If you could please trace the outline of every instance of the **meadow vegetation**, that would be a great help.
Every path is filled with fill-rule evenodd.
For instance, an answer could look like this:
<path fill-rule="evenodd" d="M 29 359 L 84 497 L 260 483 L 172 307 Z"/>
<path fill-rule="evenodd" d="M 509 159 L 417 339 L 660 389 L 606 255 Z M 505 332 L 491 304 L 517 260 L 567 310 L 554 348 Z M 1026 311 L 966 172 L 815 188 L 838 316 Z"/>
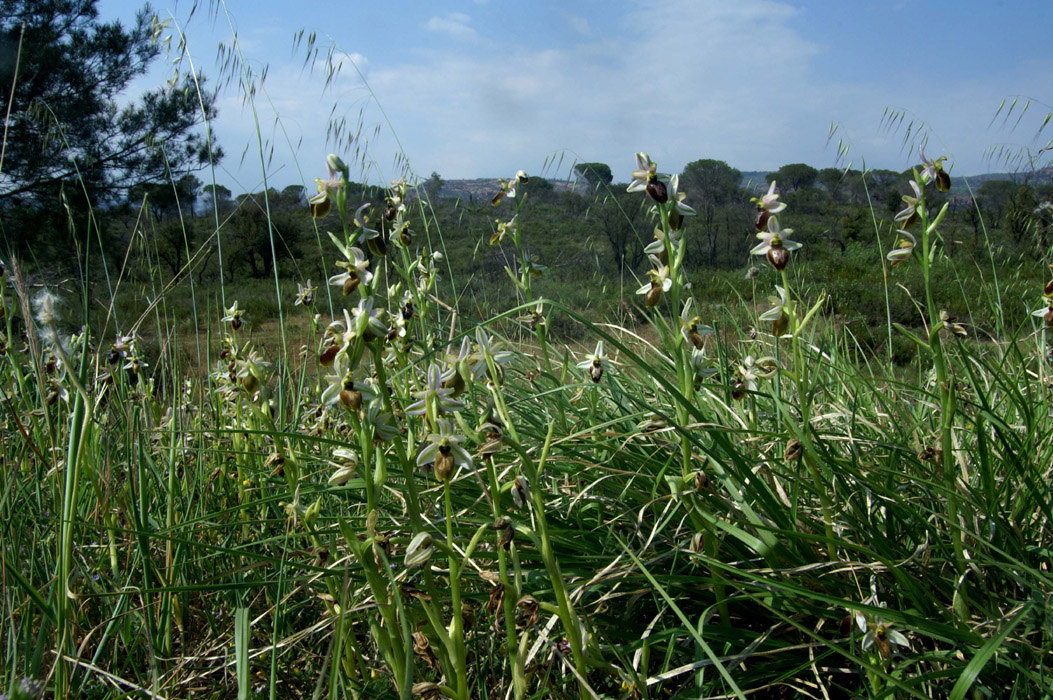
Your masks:
<path fill-rule="evenodd" d="M 671 175 L 640 152 L 631 176 L 594 162 L 569 166 L 585 185 L 565 190 L 523 170 L 494 184 L 485 197 L 444 197 L 441 177 L 376 185 L 353 182 L 350 154 L 317 155 L 317 193 L 294 187 L 234 197 L 184 174 L 99 208 L 66 201 L 63 226 L 34 235 L 13 226 L 48 212 L 4 210 L 7 241 L 0 283 L 0 562 L 2 568 L 0 688 L 10 697 L 529 698 L 1050 697 L 1053 693 L 1051 356 L 1053 287 L 1047 267 L 1051 191 L 1039 181 L 968 187 L 923 153 L 905 174 L 789 165 L 748 189 L 728 164 L 702 159 Z"/>

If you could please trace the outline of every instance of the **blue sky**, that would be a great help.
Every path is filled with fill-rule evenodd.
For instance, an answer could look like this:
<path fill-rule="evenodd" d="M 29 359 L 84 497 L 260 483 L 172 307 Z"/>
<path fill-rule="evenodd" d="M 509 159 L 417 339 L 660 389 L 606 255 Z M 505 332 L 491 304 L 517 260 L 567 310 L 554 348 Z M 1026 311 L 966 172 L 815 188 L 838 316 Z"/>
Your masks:
<path fill-rule="evenodd" d="M 928 155 L 948 155 L 954 173 L 968 174 L 1005 169 L 984 159 L 992 146 L 1041 148 L 1050 135 L 1033 138 L 1053 99 L 1049 77 L 1053 72 L 1053 4 L 1047 0 L 794 0 L 540 1 L 474 0 L 293 4 L 280 0 L 229 0 L 221 6 L 203 1 L 189 19 L 192 3 L 158 0 L 152 7 L 182 27 L 194 66 L 215 79 L 218 44 L 232 45 L 232 20 L 241 51 L 255 79 L 267 72 L 253 100 L 265 143 L 266 167 L 261 164 L 251 112 L 235 86 L 222 91 L 215 129 L 227 155 L 215 179 L 236 192 L 259 189 L 265 170 L 271 186 L 308 182 L 321 175 L 327 151 L 357 157 L 354 178 L 383 184 L 406 164 L 422 179 L 435 170 L 447 178 L 511 176 L 518 169 L 564 178 L 575 160 L 607 162 L 620 180 L 629 180 L 636 150 L 646 150 L 664 171 L 675 172 L 696 158 L 719 158 L 742 170 L 763 170 L 802 160 L 818 167 L 836 166 L 838 138 L 849 148 L 844 163 L 901 170 L 918 159 L 902 147 L 906 123 L 924 124 Z M 1018 125 L 992 120 L 1003 98 L 1036 101 Z M 362 136 L 352 147 L 326 140 L 331 118 L 362 126 Z M 99 0 L 102 17 L 130 22 L 141 4 L 132 0 Z M 321 54 L 305 68 L 304 48 L 293 50 L 293 38 L 298 29 L 316 33 Z M 344 67 L 327 86 L 325 54 L 331 46 Z M 904 122 L 891 133 L 881 122 L 887 108 L 906 114 Z M 161 65 L 134 89 L 158 85 L 173 69 Z M 827 142 L 832 123 L 838 127 L 832 144 Z"/>

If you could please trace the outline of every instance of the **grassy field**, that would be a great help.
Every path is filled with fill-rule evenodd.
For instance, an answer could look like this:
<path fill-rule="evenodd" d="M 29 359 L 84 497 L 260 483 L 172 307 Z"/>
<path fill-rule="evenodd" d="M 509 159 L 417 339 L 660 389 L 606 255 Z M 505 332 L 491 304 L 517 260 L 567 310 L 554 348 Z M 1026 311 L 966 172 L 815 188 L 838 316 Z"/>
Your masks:
<path fill-rule="evenodd" d="M 65 295 L 32 285 L 14 259 L 3 276 L 2 435 L 2 681 L 14 698 L 23 679 L 36 679 L 57 697 L 358 698 L 1045 697 L 1051 694 L 1051 391 L 1041 266 L 995 282 L 980 263 L 968 276 L 946 256 L 940 233 L 946 210 L 925 205 L 940 178 L 932 162 L 913 173 L 921 192 L 898 216 L 898 248 L 878 252 L 855 243 L 836 265 L 809 264 L 786 230 L 795 221 L 774 190 L 758 202 L 757 278 L 690 267 L 691 212 L 678 202 L 676 181 L 654 180 L 642 153 L 633 188 L 661 235 L 644 241 L 652 257 L 643 281 L 610 278 L 602 263 L 539 269 L 560 252 L 559 239 L 532 229 L 523 191 L 492 210 L 505 223 L 496 258 L 502 292 L 457 269 L 468 254 L 445 244 L 433 211 L 395 184 L 367 221 L 348 204 L 346 165 L 331 157 L 337 178 L 324 195 L 337 223 L 318 251 L 335 283 L 310 290 L 294 283 L 161 286 L 163 277 L 118 278 L 114 295 Z M 860 276 L 879 280 L 886 327 L 864 332 L 831 309 Z M 629 288 L 625 304 L 604 302 L 601 286 Z M 984 323 L 957 322 L 946 308 L 964 309 Z"/>
<path fill-rule="evenodd" d="M 642 155 L 626 181 L 580 194 L 519 173 L 466 202 L 402 180 L 380 187 L 351 182 L 355 169 L 335 154 L 306 166 L 323 186 L 309 203 L 299 187 L 212 202 L 211 209 L 135 203 L 83 211 L 69 198 L 59 230 L 19 235 L 26 245 L 0 257 L 0 698 L 394 698 L 519 700 L 549 698 L 1053 698 L 1053 467 L 1052 296 L 1046 239 L 1053 222 L 1030 187 L 1002 188 L 1004 210 L 975 198 L 937 159 L 900 173 L 859 173 L 824 188 L 733 190 L 732 199 L 703 211 L 704 196 Z M 368 173 L 369 145 L 341 120 L 326 132 Z M 251 100 L 262 80 L 229 51 L 225 77 Z"/>

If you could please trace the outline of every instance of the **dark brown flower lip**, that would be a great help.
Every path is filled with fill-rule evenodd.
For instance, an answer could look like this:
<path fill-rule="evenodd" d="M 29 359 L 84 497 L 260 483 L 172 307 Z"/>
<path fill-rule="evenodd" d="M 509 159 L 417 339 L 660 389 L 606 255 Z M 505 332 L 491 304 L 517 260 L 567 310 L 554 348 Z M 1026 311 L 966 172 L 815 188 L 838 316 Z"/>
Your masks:
<path fill-rule="evenodd" d="M 646 191 L 650 198 L 659 204 L 665 204 L 668 200 L 668 191 L 664 182 L 652 176 L 648 181 L 646 187 Z"/>

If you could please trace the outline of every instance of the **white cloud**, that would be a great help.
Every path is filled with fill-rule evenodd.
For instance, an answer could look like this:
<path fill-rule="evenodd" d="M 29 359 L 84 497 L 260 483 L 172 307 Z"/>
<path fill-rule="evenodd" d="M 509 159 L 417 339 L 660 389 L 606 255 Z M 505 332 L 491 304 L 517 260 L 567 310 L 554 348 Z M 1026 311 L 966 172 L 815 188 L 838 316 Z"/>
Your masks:
<path fill-rule="evenodd" d="M 573 149 L 585 159 L 607 159 L 616 170 L 623 164 L 631 165 L 632 154 L 641 148 L 677 167 L 698 157 L 722 157 L 737 163 L 767 163 L 771 144 L 795 138 L 791 124 L 799 115 L 785 104 L 819 99 L 818 91 L 807 84 L 808 62 L 818 49 L 784 26 L 795 10 L 767 0 L 751 0 L 729 5 L 717 1 L 646 3 L 624 18 L 623 34 L 567 47 L 536 49 L 516 47 L 500 56 L 467 56 L 462 53 L 438 52 L 413 65 L 377 67 L 370 81 L 422 171 L 436 170 L 449 176 L 500 175 L 504 169 L 538 167 L 546 156 L 563 149 Z"/>
<path fill-rule="evenodd" d="M 468 25 L 471 19 L 468 15 L 461 13 L 450 13 L 443 17 L 432 17 L 426 22 L 425 27 L 428 31 L 446 34 L 454 38 L 458 39 L 473 38 L 476 34 L 475 30 Z"/>
<path fill-rule="evenodd" d="M 775 168 L 785 163 L 805 161 L 820 167 L 833 164 L 837 144 L 827 146 L 828 127 L 834 121 L 853 149 L 849 156 L 858 168 L 864 156 L 871 167 L 906 168 L 910 155 L 900 151 L 901 133 L 882 134 L 878 126 L 885 107 L 908 109 L 937 132 L 929 155 L 960 156 L 954 172 L 981 172 L 976 134 L 986 128 L 1000 97 L 1011 91 L 1023 92 L 1053 65 L 1028 65 L 977 82 L 968 75 L 883 75 L 878 67 L 868 83 L 832 84 L 816 62 L 837 60 L 793 28 L 797 9 L 773 0 L 671 0 L 661 4 L 637 2 L 624 17 L 576 43 L 545 47 L 474 42 L 475 50 L 420 48 L 395 65 L 351 55 L 368 80 L 368 89 L 348 65 L 323 96 L 324 69 L 307 78 L 296 66 L 272 69 L 266 87 L 284 128 L 274 126 L 274 116 L 261 116 L 262 128 L 279 153 L 297 149 L 307 182 L 321 173 L 324 154 L 334 148 L 353 162 L 355 147 L 372 169 L 362 176 L 381 183 L 395 176 L 400 144 L 415 172 L 424 175 L 434 170 L 448 178 L 509 176 L 520 168 L 537 174 L 545 158 L 566 150 L 562 171 L 546 174 L 565 176 L 575 158 L 608 162 L 619 180 L 627 180 L 635 151 L 648 151 L 664 171 L 675 172 L 695 158 L 720 158 L 741 169 Z M 253 127 L 223 125 L 246 120 L 237 98 L 221 106 L 220 138 L 233 168 L 243 143 L 255 141 Z M 364 138 L 351 145 L 326 145 L 326 122 L 331 119 L 363 124 Z M 429 20 L 427 29 L 461 38 L 474 36 L 469 16 L 455 13 Z M 291 165 L 284 170 L 285 181 L 300 181 Z M 380 114 L 370 90 L 385 112 Z"/>

